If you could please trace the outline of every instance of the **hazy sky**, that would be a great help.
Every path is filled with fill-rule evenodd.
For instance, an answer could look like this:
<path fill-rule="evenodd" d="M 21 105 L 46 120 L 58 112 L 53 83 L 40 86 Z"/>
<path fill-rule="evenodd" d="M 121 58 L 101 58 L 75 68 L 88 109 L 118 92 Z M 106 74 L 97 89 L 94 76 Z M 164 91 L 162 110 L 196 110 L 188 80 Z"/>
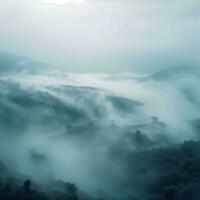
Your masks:
<path fill-rule="evenodd" d="M 175 66 L 198 66 L 200 62 L 199 54 L 200 50 L 200 4 L 199 0 L 95 0 L 0 0 L 0 51 L 4 51 L 23 55 L 62 67 L 68 71 L 85 72 L 104 72 L 137 71 L 147 72 Z"/>

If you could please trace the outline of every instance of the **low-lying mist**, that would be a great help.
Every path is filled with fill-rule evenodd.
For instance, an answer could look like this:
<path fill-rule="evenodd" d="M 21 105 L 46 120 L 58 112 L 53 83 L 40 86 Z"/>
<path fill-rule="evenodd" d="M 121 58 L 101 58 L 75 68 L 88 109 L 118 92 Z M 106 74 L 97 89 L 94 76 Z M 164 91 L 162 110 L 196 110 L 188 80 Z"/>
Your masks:
<path fill-rule="evenodd" d="M 133 168 L 129 167 L 131 158 L 134 153 L 149 150 L 153 148 L 169 147 L 187 140 L 199 140 L 200 120 L 199 108 L 200 102 L 199 90 L 200 84 L 200 71 L 195 68 L 172 68 L 153 74 L 140 75 L 132 74 L 117 75 L 101 74 L 71 74 L 45 70 L 39 73 L 34 73 L 21 69 L 19 71 L 10 73 L 5 71 L 1 72 L 0 81 L 0 162 L 7 168 L 8 175 L 29 177 L 40 185 L 45 185 L 54 180 L 60 180 L 75 183 L 80 191 L 80 198 L 130 199 L 134 197 L 138 191 L 137 184 L 138 177 Z M 147 183 L 149 180 L 142 180 L 141 184 Z M 87 198 L 81 193 L 88 193 Z"/>

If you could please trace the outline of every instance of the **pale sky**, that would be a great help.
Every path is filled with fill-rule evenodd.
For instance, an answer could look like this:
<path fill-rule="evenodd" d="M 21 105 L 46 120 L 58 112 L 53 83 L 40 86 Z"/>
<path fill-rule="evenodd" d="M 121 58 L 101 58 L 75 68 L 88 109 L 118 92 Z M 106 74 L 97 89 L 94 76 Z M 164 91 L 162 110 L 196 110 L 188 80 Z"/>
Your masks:
<path fill-rule="evenodd" d="M 80 72 L 109 72 L 142 71 L 146 72 L 158 70 L 162 68 L 182 66 L 200 66 L 200 60 L 199 56 L 200 48 L 200 0 L 94 0 L 0 0 L 0 50 L 25 56 L 52 64 L 57 67 L 63 68 L 67 71 Z"/>

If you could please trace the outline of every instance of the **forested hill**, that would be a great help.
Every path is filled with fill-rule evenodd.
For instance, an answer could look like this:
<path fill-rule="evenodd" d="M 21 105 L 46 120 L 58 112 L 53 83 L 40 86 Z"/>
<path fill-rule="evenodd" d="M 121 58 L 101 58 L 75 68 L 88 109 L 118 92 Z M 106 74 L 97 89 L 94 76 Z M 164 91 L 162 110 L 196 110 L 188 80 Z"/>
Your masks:
<path fill-rule="evenodd" d="M 193 141 L 187 141 L 182 144 L 172 145 L 171 147 L 161 148 L 153 148 L 149 150 L 138 151 L 127 155 L 123 157 L 126 161 L 128 160 L 127 166 L 130 178 L 127 181 L 127 186 L 123 184 L 122 191 L 127 191 L 126 198 L 130 192 L 130 200 L 198 200 L 200 195 L 200 152 L 200 141 L 197 142 Z M 27 180 L 22 181 L 22 178 L 17 179 L 13 177 L 7 177 L 5 176 L 7 169 L 1 164 L 0 193 L 0 200 L 7 200 L 60 200 L 97 199 L 86 195 L 73 184 L 60 181 L 53 181 L 45 185 L 38 185 Z M 123 197 L 118 198 L 123 200 Z M 114 200 L 113 198 L 108 200 Z"/>

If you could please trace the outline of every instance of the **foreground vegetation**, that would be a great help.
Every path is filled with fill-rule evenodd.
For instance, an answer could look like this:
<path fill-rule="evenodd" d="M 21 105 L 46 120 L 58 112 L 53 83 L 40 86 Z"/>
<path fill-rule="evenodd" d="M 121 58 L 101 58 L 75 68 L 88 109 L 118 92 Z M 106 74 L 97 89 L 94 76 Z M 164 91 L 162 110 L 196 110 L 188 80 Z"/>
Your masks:
<path fill-rule="evenodd" d="M 126 155 L 128 161 L 126 165 L 128 169 L 130 178 L 123 187 L 126 187 L 130 190 L 135 191 L 135 195 L 130 196 L 130 200 L 198 200 L 200 195 L 200 142 L 188 141 L 180 144 L 164 148 L 153 148 L 149 150 L 145 150 L 139 151 Z M 49 186 L 41 187 L 33 183 L 29 180 L 20 181 L 15 178 L 11 178 L 7 176 L 4 176 L 5 169 L 2 164 L 0 171 L 1 171 L 0 188 L 0 200 L 75 200 L 84 199 L 79 195 L 77 187 L 73 184 L 60 181 L 56 181 Z"/>

